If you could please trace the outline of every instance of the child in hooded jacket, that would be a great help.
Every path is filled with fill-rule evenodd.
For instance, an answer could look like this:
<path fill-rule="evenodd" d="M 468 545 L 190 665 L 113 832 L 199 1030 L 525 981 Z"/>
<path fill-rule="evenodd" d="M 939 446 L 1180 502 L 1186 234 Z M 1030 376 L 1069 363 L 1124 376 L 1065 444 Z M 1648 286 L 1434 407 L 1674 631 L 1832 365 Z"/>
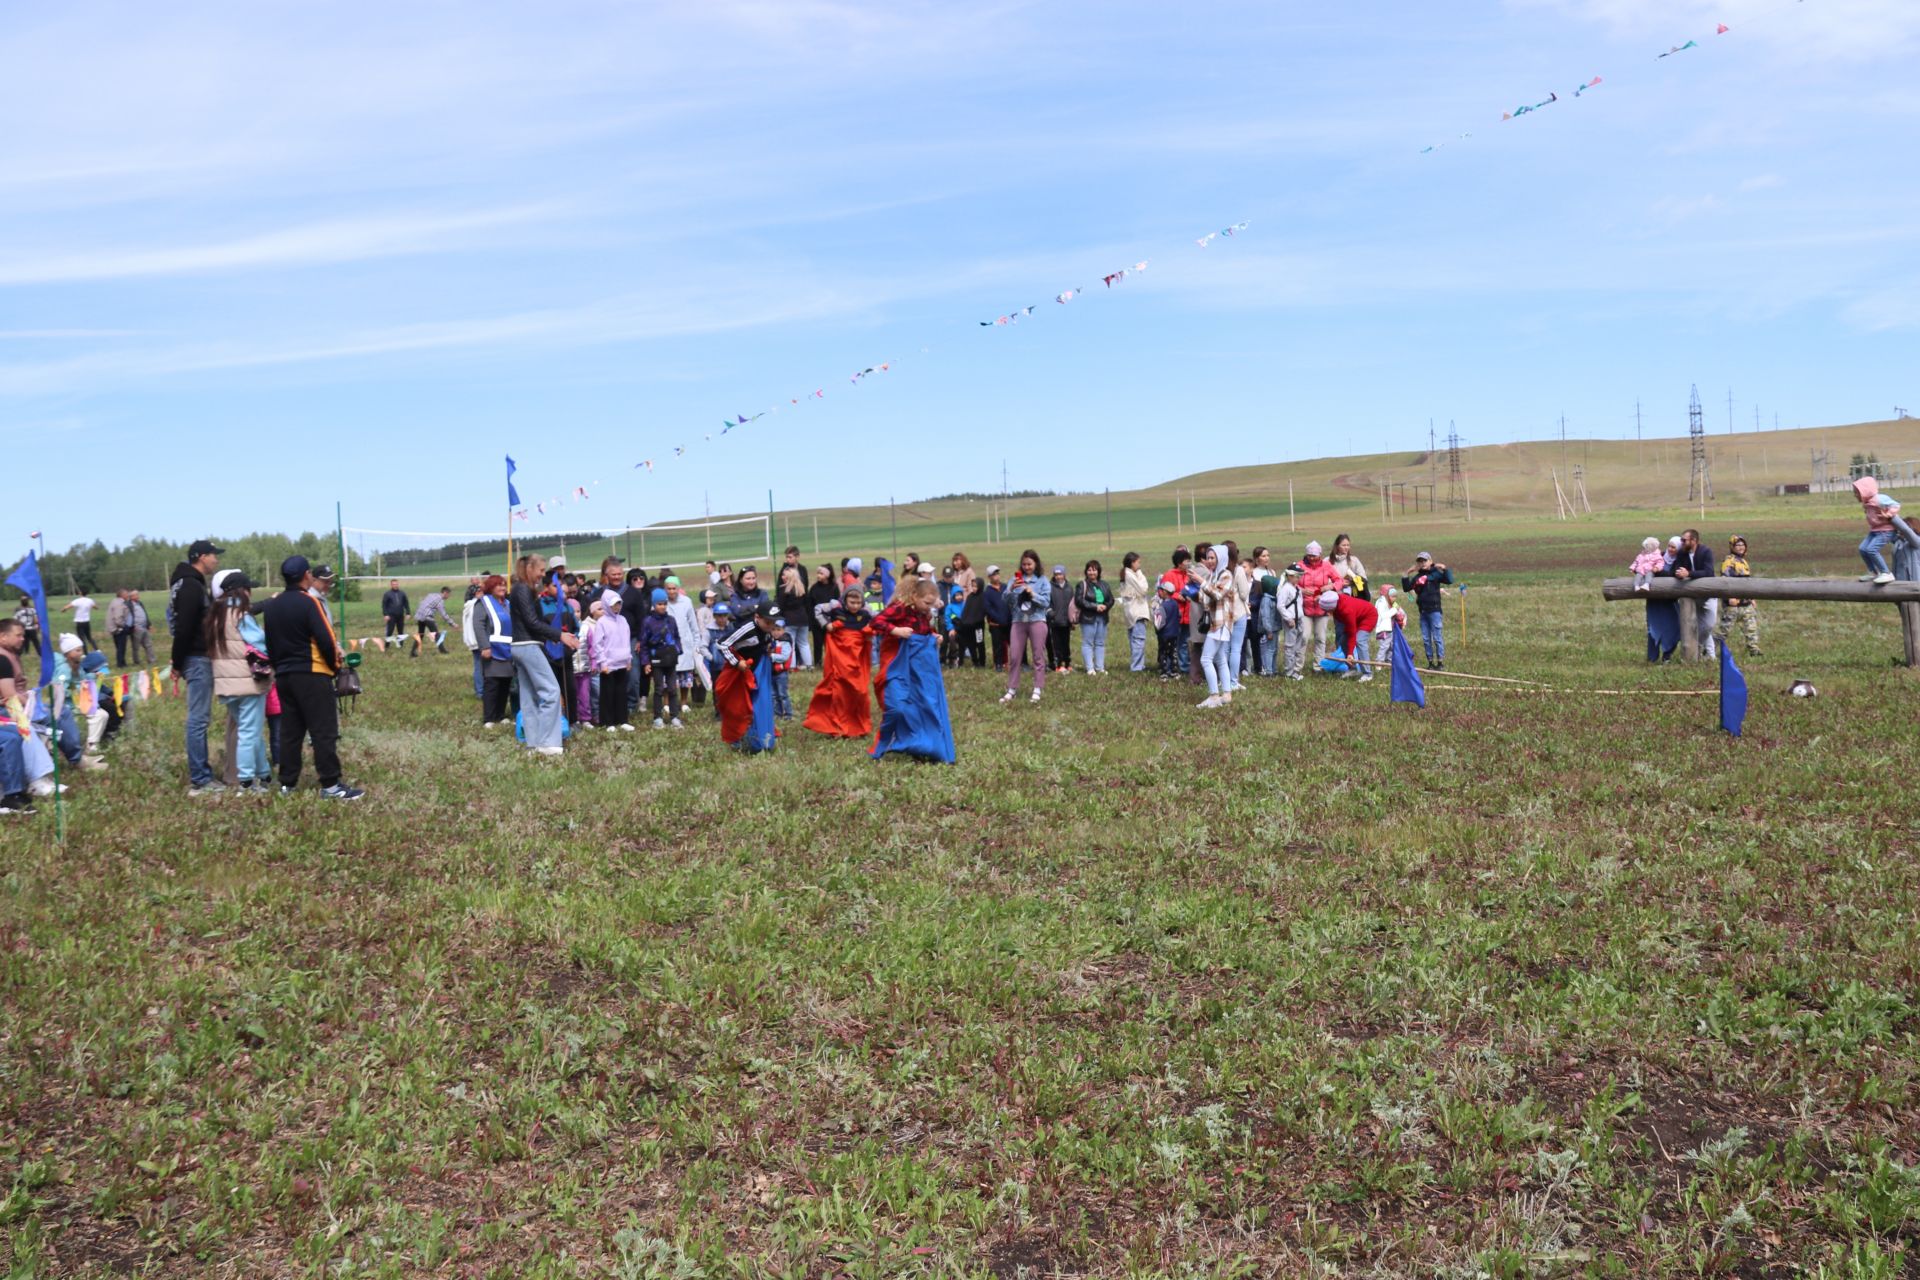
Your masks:
<path fill-rule="evenodd" d="M 1877 479 L 1872 476 L 1862 476 L 1853 482 L 1853 490 L 1861 502 L 1869 530 L 1857 549 L 1869 572 L 1860 577 L 1860 581 L 1883 585 L 1895 580 L 1883 553 L 1894 537 L 1894 521 L 1900 511 L 1900 504 L 1888 495 L 1879 492 Z"/>
<path fill-rule="evenodd" d="M 1652 579 L 1668 566 L 1657 537 L 1648 537 L 1643 540 L 1641 552 L 1635 557 L 1630 566 L 1634 581 L 1634 591 L 1649 591 Z"/>
<path fill-rule="evenodd" d="M 1164 576 L 1158 585 L 1154 614 L 1155 632 L 1157 640 L 1157 664 L 1160 681 L 1165 682 L 1175 679 L 1178 674 L 1178 653 L 1185 643 L 1187 625 L 1181 620 L 1181 605 L 1175 584 Z"/>
<path fill-rule="evenodd" d="M 650 678 L 653 727 L 663 727 L 663 702 L 669 707 L 673 728 L 682 728 L 680 686 L 676 675 L 681 654 L 681 632 L 677 621 L 670 612 L 667 592 L 661 588 L 653 588 L 649 597 L 652 608 L 642 621 L 635 648 L 645 675 Z"/>
<path fill-rule="evenodd" d="M 598 684 L 595 705 L 595 722 L 604 728 L 633 731 L 628 718 L 628 687 L 634 647 L 630 624 L 624 615 L 622 597 L 609 589 L 594 603 L 595 621 L 584 647 L 589 650 L 589 660 Z"/>

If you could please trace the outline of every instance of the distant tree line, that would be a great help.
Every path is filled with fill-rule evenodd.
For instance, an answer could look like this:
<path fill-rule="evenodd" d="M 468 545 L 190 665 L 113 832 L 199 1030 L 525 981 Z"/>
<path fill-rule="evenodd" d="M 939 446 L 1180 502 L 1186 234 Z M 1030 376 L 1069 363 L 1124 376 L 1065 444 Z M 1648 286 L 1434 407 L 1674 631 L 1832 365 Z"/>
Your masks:
<path fill-rule="evenodd" d="M 156 540 L 142 536 L 123 546 L 109 547 L 99 540 L 48 553 L 39 567 L 50 597 L 107 593 L 126 588 L 163 592 L 173 568 L 183 559 L 188 543 Z M 347 563 L 342 565 L 335 534 L 308 532 L 293 536 L 276 533 L 253 533 L 236 537 L 212 537 L 225 551 L 221 567 L 243 569 L 256 581 L 276 590 L 280 585 L 279 566 L 289 555 L 302 554 L 316 564 L 330 564 L 342 575 L 364 574 L 367 562 L 349 549 Z M 357 582 L 343 582 L 347 600 L 359 599 Z M 9 575 L 20 562 L 17 558 L 5 567 Z"/>
<path fill-rule="evenodd" d="M 968 491 L 937 495 L 924 500 L 930 502 L 953 500 L 988 501 L 1011 499 L 1070 496 L 1081 491 L 1061 491 L 1049 489 L 1024 489 L 1007 492 L 980 492 Z"/>

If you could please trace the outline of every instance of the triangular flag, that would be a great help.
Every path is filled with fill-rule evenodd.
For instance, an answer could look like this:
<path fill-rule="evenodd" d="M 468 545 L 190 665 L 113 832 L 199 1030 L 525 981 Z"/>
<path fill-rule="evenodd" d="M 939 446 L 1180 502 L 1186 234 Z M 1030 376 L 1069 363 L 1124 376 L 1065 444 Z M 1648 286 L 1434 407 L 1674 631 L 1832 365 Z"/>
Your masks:
<path fill-rule="evenodd" d="M 1718 24 L 1716 34 L 1725 34 L 1729 31 L 1729 27 L 1724 24 Z"/>
<path fill-rule="evenodd" d="M 1719 645 L 1720 655 L 1720 726 L 1732 736 L 1740 737 L 1748 700 L 1747 687 L 1743 674 L 1734 661 L 1728 645 L 1723 642 Z"/>
<path fill-rule="evenodd" d="M 1391 651 L 1390 700 L 1394 702 L 1411 702 L 1423 708 L 1426 704 L 1424 686 L 1403 629 L 1396 626 L 1392 632 Z"/>

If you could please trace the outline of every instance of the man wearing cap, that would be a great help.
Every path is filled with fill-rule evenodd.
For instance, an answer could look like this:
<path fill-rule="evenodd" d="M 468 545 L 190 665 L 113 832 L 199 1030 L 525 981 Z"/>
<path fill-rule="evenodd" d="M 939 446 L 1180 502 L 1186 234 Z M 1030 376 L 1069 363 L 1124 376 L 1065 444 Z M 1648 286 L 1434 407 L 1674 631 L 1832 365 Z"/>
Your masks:
<path fill-rule="evenodd" d="M 169 614 L 172 630 L 171 670 L 186 684 L 187 697 L 185 739 L 190 795 L 215 794 L 225 790 L 225 785 L 215 779 L 209 760 L 207 738 L 211 717 L 213 680 L 211 662 L 207 653 L 204 622 L 210 603 L 208 579 L 218 568 L 222 549 L 205 539 L 191 543 L 184 561 L 175 567 L 169 579 Z"/>
<path fill-rule="evenodd" d="M 399 579 L 390 580 L 389 588 L 383 593 L 381 600 L 381 610 L 385 623 L 385 638 L 390 639 L 397 637 L 404 638 L 407 618 L 411 611 L 407 594 L 401 589 Z"/>
<path fill-rule="evenodd" d="M 1441 588 L 1454 583 L 1447 565 L 1436 562 L 1430 552 L 1422 551 L 1416 555 L 1413 565 L 1402 577 L 1402 590 L 1414 595 L 1418 609 L 1424 653 L 1428 667 L 1434 670 L 1444 670 L 1443 610 Z"/>
<path fill-rule="evenodd" d="M 296 554 L 283 561 L 281 573 L 287 589 L 268 602 L 263 613 L 267 653 L 273 668 L 282 709 L 278 732 L 280 795 L 294 794 L 301 774 L 303 740 L 311 734 L 321 796 L 330 800 L 358 800 L 365 792 L 343 784 L 337 750 L 339 720 L 333 678 L 345 659 L 328 614 L 314 594 L 314 574 L 307 558 Z"/>

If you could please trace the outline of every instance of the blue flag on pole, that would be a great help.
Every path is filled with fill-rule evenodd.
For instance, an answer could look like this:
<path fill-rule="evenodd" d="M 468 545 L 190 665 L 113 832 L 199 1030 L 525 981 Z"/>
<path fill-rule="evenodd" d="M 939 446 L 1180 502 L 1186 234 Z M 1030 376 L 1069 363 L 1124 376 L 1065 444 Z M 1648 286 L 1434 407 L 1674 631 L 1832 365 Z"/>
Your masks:
<path fill-rule="evenodd" d="M 1728 645 L 1723 642 L 1719 645 L 1720 655 L 1720 726 L 1732 736 L 1741 736 L 1748 700 L 1747 686 L 1743 674 L 1734 661 Z"/>
<path fill-rule="evenodd" d="M 510 506 L 519 506 L 521 501 L 513 482 L 513 477 L 517 469 L 515 461 L 509 455 L 505 457 L 507 476 L 507 490 L 508 502 Z"/>
<path fill-rule="evenodd" d="M 48 607 L 42 579 L 38 567 L 35 553 L 30 551 L 6 582 L 33 599 L 43 644 L 39 678 L 36 687 L 41 689 L 51 682 L 53 672 L 52 663 L 46 655 L 53 648 L 53 636 L 50 628 Z"/>
<path fill-rule="evenodd" d="M 1396 626 L 1392 632 L 1391 649 L 1390 700 L 1394 702 L 1411 702 L 1423 708 L 1426 704 L 1424 686 L 1403 629 Z"/>

